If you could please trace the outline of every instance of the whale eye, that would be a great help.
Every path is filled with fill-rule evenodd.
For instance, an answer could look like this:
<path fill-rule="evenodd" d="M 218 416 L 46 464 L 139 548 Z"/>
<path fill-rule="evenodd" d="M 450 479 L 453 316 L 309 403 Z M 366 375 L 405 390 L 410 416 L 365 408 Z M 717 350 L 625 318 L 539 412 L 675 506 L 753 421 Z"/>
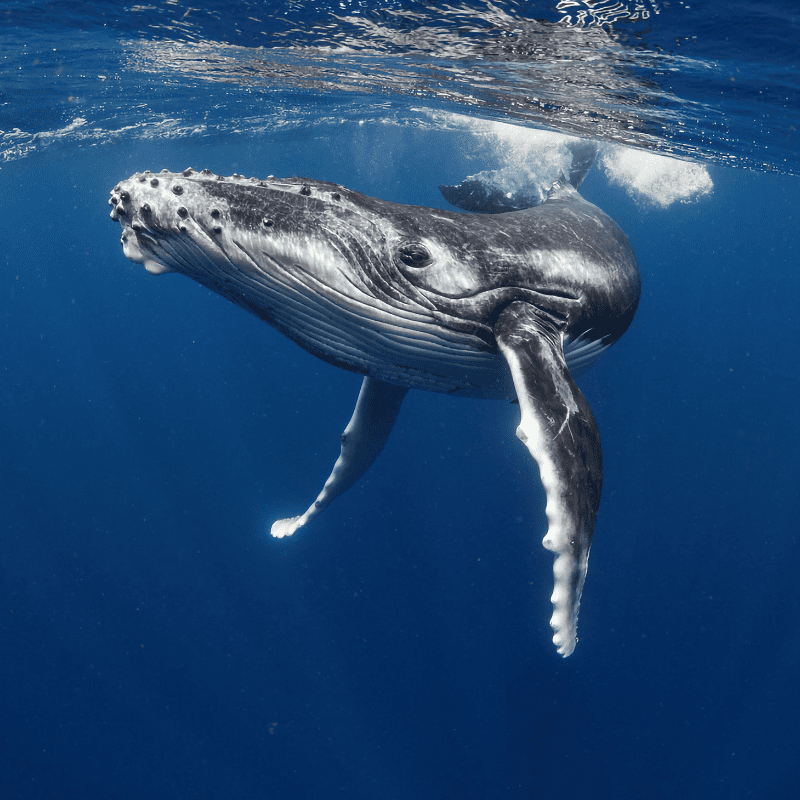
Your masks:
<path fill-rule="evenodd" d="M 397 254 L 400 261 L 407 266 L 414 268 L 421 268 L 425 266 L 430 262 L 431 258 L 430 254 L 424 246 L 418 243 L 410 243 L 399 246 Z"/>

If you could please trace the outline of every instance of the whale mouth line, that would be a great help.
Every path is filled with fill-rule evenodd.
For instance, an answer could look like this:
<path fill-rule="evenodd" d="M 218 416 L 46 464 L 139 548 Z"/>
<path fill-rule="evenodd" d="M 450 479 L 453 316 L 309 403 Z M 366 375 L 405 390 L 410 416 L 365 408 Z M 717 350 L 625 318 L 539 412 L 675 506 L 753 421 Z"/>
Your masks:
<path fill-rule="evenodd" d="M 155 239 L 141 231 L 133 232 L 140 247 L 145 247 L 150 251 L 152 255 L 156 255 L 155 251 L 158 249 L 164 250 L 164 248 L 160 246 L 159 242 Z"/>

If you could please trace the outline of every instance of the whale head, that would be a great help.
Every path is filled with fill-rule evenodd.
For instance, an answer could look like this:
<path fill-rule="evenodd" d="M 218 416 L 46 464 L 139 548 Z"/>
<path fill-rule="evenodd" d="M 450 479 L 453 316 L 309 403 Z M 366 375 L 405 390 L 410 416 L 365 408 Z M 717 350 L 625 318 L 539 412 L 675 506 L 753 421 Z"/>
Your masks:
<path fill-rule="evenodd" d="M 206 170 L 187 169 L 180 173 L 144 171 L 118 184 L 110 194 L 111 218 L 121 224 L 124 255 L 153 274 L 180 272 L 262 318 L 315 355 L 334 365 L 405 385 L 473 396 L 512 396 L 513 390 L 497 355 L 490 328 L 479 321 L 451 313 L 455 310 L 435 301 L 437 295 L 413 283 L 427 245 L 417 233 L 422 225 L 414 208 L 387 203 L 330 183 L 301 178 L 264 179 L 218 176 Z M 460 274 L 444 261 L 458 256 L 428 236 L 427 247 L 439 252 L 444 274 Z M 472 287 L 455 287 L 455 292 L 477 293 Z"/>

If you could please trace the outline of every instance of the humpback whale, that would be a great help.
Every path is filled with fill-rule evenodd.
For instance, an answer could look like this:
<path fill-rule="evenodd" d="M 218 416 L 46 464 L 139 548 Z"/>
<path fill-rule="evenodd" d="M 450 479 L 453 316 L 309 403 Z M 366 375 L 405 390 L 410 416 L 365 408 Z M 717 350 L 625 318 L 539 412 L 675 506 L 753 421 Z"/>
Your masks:
<path fill-rule="evenodd" d="M 496 214 L 456 212 L 403 205 L 372 198 L 339 185 L 299 177 L 258 179 L 235 175 L 226 177 L 189 168 L 181 172 L 140 172 L 114 186 L 110 200 L 112 219 L 121 223 L 123 254 L 153 274 L 180 272 L 253 313 L 321 359 L 364 376 L 353 415 L 341 438 L 341 453 L 319 496 L 303 514 L 273 523 L 271 534 L 285 537 L 305 526 L 364 473 L 386 443 L 407 389 L 414 388 L 470 397 L 505 398 L 519 401 L 520 421 L 516 433 L 537 464 L 546 496 L 547 531 L 542 544 L 554 554 L 553 641 L 561 655 L 569 656 L 575 648 L 578 612 L 601 493 L 602 461 L 599 432 L 588 404 L 573 379 L 623 334 L 632 321 L 640 296 L 639 269 L 626 235 L 608 215 L 582 197 L 566 177 L 556 181 L 538 206 Z M 474 197 L 474 186 L 451 191 Z M 487 211 L 490 191 L 478 202 Z"/>

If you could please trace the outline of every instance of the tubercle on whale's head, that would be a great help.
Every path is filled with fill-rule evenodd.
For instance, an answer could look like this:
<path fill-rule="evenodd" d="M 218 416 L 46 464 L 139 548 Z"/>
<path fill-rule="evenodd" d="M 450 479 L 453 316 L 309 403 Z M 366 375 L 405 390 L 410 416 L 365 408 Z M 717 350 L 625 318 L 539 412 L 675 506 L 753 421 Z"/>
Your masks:
<path fill-rule="evenodd" d="M 238 174 L 230 176 L 217 175 L 207 169 L 199 171 L 188 168 L 179 173 L 146 171 L 138 173 L 116 185 L 110 194 L 111 218 L 123 225 L 122 244 L 126 256 L 156 274 L 169 271 L 192 272 L 184 262 L 203 251 L 209 256 L 217 256 L 232 245 L 231 235 L 256 237 L 268 254 L 289 257 L 293 253 L 282 253 L 282 247 L 295 248 L 314 226 L 302 223 L 322 207 L 336 213 L 336 206 L 347 205 L 344 195 L 356 195 L 334 184 L 300 178 L 247 178 Z M 195 247 L 195 254 L 190 254 L 191 242 Z"/>
<path fill-rule="evenodd" d="M 170 226 L 180 230 L 180 219 L 185 220 L 192 209 L 186 209 L 195 201 L 207 202 L 211 199 L 217 199 L 225 205 L 227 198 L 238 189 L 253 187 L 270 190 L 270 199 L 314 196 L 318 198 L 325 192 L 333 202 L 342 200 L 342 193 L 355 194 L 335 184 L 298 177 L 280 178 L 270 175 L 266 179 L 250 178 L 235 173 L 230 176 L 217 175 L 208 169 L 197 170 L 188 168 L 177 174 L 163 168 L 159 173 L 146 170 L 118 183 L 111 192 L 109 203 L 112 207 L 111 219 L 122 222 L 129 211 L 140 212 L 145 204 L 149 207 L 137 215 L 146 226 L 155 223 L 165 228 Z M 243 204 L 247 206 L 247 196 L 239 194 Z M 258 221 L 269 227 L 268 220 L 259 217 Z M 221 215 L 217 213 L 213 218 L 218 221 Z M 148 200 L 155 202 L 151 208 Z"/>
<path fill-rule="evenodd" d="M 115 186 L 109 200 L 111 219 L 121 223 L 123 229 L 121 239 L 125 256 L 135 263 L 142 263 L 150 274 L 159 274 L 175 271 L 175 267 L 169 264 L 165 259 L 159 260 L 156 256 L 155 236 L 164 236 L 173 230 L 180 231 L 180 220 L 179 207 L 172 208 L 172 203 L 165 204 L 164 200 L 170 196 L 159 189 L 167 176 L 154 174 L 148 170 L 137 174 Z M 187 176 L 193 174 L 195 170 L 186 170 Z M 182 192 L 179 187 L 177 194 L 173 193 L 176 197 Z M 169 174 L 166 169 L 161 172 Z M 157 197 L 158 202 L 152 202 Z"/>
<path fill-rule="evenodd" d="M 123 229 L 121 240 L 125 256 L 136 263 L 142 263 L 151 274 L 181 271 L 175 262 L 174 254 L 162 245 L 169 239 L 188 234 L 198 235 L 199 230 L 189 230 L 198 213 L 197 188 L 188 181 L 200 179 L 223 181 L 242 181 L 244 177 L 236 175 L 231 178 L 214 175 L 208 168 L 198 172 L 190 167 L 179 173 L 171 173 L 167 168 L 156 174 L 148 170 L 138 173 L 116 185 L 109 200 L 111 220 L 120 222 Z M 203 226 L 209 235 L 219 234 L 223 231 L 218 223 L 224 209 L 216 208 L 208 210 L 209 218 Z"/>

